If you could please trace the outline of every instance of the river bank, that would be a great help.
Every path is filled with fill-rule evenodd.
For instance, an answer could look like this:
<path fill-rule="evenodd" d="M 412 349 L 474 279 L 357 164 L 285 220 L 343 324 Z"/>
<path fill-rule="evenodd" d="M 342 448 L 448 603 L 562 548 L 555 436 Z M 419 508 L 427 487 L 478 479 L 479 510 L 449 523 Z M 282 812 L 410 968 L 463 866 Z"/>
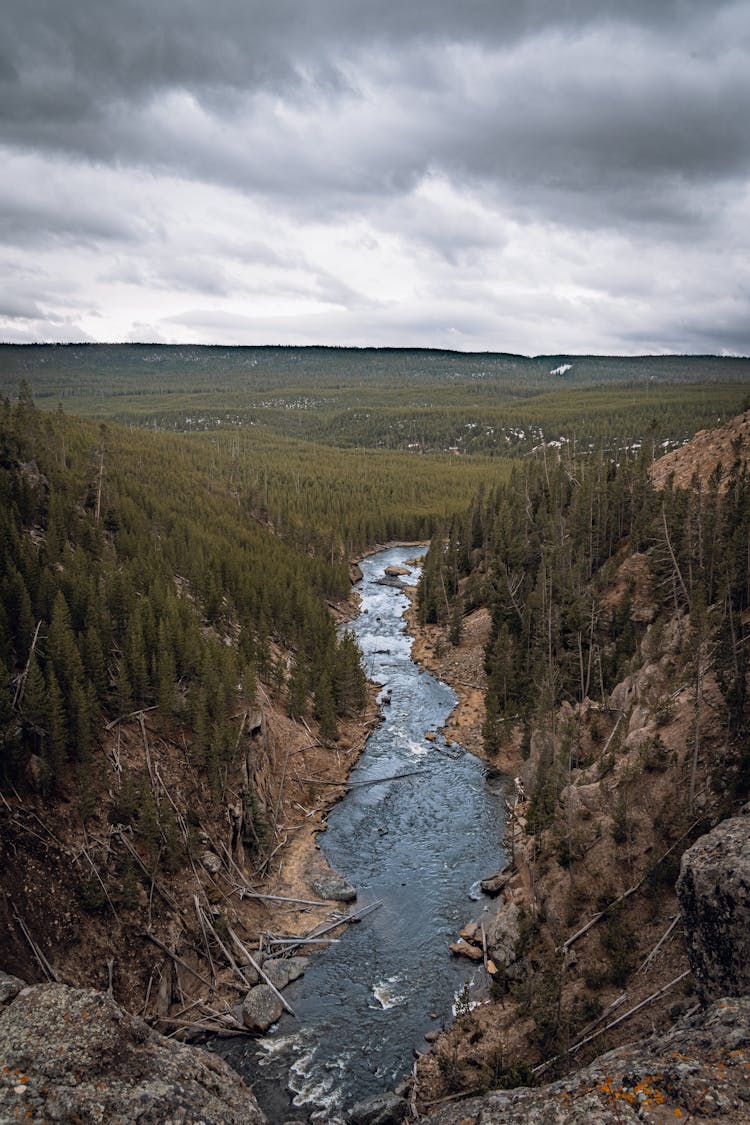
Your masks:
<path fill-rule="evenodd" d="M 490 613 L 485 607 L 476 610 L 464 619 L 461 638 L 457 645 L 450 644 L 446 636 L 446 628 L 438 625 L 421 625 L 418 620 L 416 605 L 416 588 L 409 588 L 410 604 L 406 614 L 407 627 L 412 638 L 411 659 L 437 676 L 451 687 L 458 697 L 457 703 L 441 730 L 449 741 L 455 742 L 502 773 L 515 774 L 519 762 L 517 737 L 513 737 L 490 759 L 484 750 L 483 727 L 485 711 L 486 675 L 484 669 L 484 655 L 491 628 Z"/>
<path fill-rule="evenodd" d="M 451 1023 L 457 995 L 487 982 L 484 968 L 450 956 L 448 948 L 471 913 L 480 914 L 485 904 L 477 899 L 476 874 L 496 870 L 503 857 L 504 795 L 482 761 L 447 742 L 439 733 L 457 702 L 454 692 L 411 659 L 412 640 L 403 617 L 409 602 L 400 580 L 385 573 L 388 567 L 410 569 L 401 579 L 414 584 L 418 575 L 412 559 L 414 547 L 396 546 L 362 560 L 361 612 L 352 626 L 363 653 L 368 676 L 378 684 L 383 717 L 370 734 L 365 754 L 358 758 L 349 779 L 349 792 L 324 815 L 329 829 L 319 837 L 313 863 L 323 859 L 357 888 L 357 906 L 379 905 L 360 926 L 349 927 L 339 944 L 312 959 L 304 977 L 285 990 L 298 1018 L 284 1017 L 265 1039 L 221 1050 L 225 1058 L 252 1081 L 261 1100 L 271 1097 L 279 1120 L 311 1120 L 315 1111 L 327 1122 L 353 1101 L 394 1088 L 411 1070 L 414 1050 L 426 1050 L 425 1036 Z M 281 877 L 307 879 L 310 869 L 301 843 L 298 866 L 285 859 Z M 295 1104 L 278 1106 L 278 1098 L 288 1084 Z"/>

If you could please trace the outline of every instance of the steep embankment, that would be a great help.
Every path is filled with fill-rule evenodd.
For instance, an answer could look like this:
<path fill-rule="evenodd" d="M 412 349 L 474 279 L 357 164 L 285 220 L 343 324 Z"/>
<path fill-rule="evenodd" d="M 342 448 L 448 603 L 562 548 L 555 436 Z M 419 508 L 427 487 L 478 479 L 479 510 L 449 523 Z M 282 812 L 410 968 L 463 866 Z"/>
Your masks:
<path fill-rule="evenodd" d="M 424 1109 L 464 1092 L 515 1084 L 584 1062 L 600 1051 L 656 1028 L 666 1029 L 695 1000 L 675 888 L 680 856 L 699 835 L 739 807 L 748 786 L 744 742 L 747 666 L 742 655 L 747 615 L 743 606 L 746 561 L 731 548 L 748 524 L 738 435 L 747 427 L 747 415 L 721 433 L 700 434 L 680 457 L 700 473 L 700 485 L 686 491 L 656 492 L 637 467 L 622 486 L 615 476 L 610 485 L 620 527 L 633 530 L 613 543 L 610 557 L 574 595 L 587 608 L 570 631 L 569 587 L 552 570 L 524 604 L 522 571 L 510 569 L 508 554 L 474 551 L 474 569 L 456 584 L 457 597 L 476 604 L 479 572 L 493 594 L 490 650 L 483 645 L 490 615 L 483 606 L 465 617 L 458 645 L 448 644 L 448 622 L 421 629 L 414 652 L 454 686 L 461 699 L 455 722 L 474 751 L 481 728 L 483 757 L 520 779 L 513 792 L 509 868 L 489 886 L 500 897 L 484 925 L 489 955 L 488 1003 L 460 1017 L 418 1067 L 418 1096 Z M 563 488 L 556 496 L 552 470 L 545 465 L 538 502 L 530 486 L 517 485 L 529 511 L 551 509 L 552 522 L 527 529 L 527 544 L 550 536 L 549 556 L 566 558 L 566 521 L 572 539 L 584 471 L 563 467 Z M 497 622 L 531 617 L 538 610 L 545 631 L 534 674 L 539 699 L 523 698 L 517 668 L 518 654 Z M 492 726 L 475 712 L 488 667 L 496 693 L 499 684 L 525 718 L 521 724 L 495 700 Z M 591 692 L 562 692 L 550 709 L 550 690 L 578 673 Z M 592 512 L 591 530 L 581 537 L 588 548 L 597 535 L 593 513 L 610 501 L 593 491 L 584 511 Z M 734 450 L 734 470 L 728 487 L 715 467 L 729 448 Z M 461 535 L 452 535 L 447 557 L 461 557 Z M 572 636 L 571 659 L 553 628 Z M 659 482 L 670 478 L 657 463 L 652 476 Z M 720 539 L 726 546 L 723 560 L 714 553 Z"/>
<path fill-rule="evenodd" d="M 330 806 L 342 791 L 335 783 L 343 781 L 362 748 L 375 712 L 374 703 L 357 722 L 344 723 L 334 749 L 317 740 L 317 723 L 296 723 L 271 698 L 246 713 L 240 749 L 227 775 L 223 801 L 208 800 L 203 776 L 192 764 L 186 749 L 191 733 L 188 729 L 165 736 L 146 714 L 110 726 L 102 741 L 92 808 L 82 820 L 75 792 L 66 792 L 53 800 L 34 793 L 2 795 L 4 819 L 0 843 L 0 907 L 4 936 L 0 955 L 5 969 L 29 980 L 51 978 L 72 984 L 106 988 L 110 983 L 120 1003 L 169 1031 L 180 1024 L 212 1026 L 212 1013 L 241 1001 L 241 977 L 205 930 L 210 924 L 225 937 L 230 928 L 256 952 L 265 932 L 300 936 L 328 918 L 335 903 L 322 901 L 311 885 L 331 873 L 314 842 Z M 144 818 L 130 802 L 152 802 L 173 810 L 174 857 L 167 862 L 144 836 Z M 258 821 L 261 808 L 264 828 L 260 850 L 247 828 Z M 305 900 L 308 904 L 278 902 L 263 895 Z M 239 966 L 248 960 L 230 944 Z"/>
<path fill-rule="evenodd" d="M 553 1121 L 559 1125 L 588 1121 L 623 1123 L 647 1120 L 659 1123 L 697 1116 L 742 1125 L 749 1119 L 750 1095 L 747 1078 L 750 1055 L 750 975 L 747 886 L 750 875 L 750 815 L 728 819 L 698 841 L 683 857 L 677 886 L 680 903 L 680 918 L 690 953 L 690 963 L 705 1009 L 697 1003 L 664 1029 L 641 1040 L 620 1045 L 564 1079 L 538 1088 L 500 1092 L 444 1109 L 427 1119 L 434 1125 L 462 1125 L 481 1121 L 483 1125 L 540 1125 Z"/>

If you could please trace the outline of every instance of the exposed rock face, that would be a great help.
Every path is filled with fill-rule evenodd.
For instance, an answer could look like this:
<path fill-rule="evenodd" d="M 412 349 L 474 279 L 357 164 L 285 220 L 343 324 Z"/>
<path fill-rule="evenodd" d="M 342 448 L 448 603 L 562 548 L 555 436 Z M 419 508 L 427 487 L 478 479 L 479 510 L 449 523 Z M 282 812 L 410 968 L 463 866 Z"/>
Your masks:
<path fill-rule="evenodd" d="M 514 898 L 503 902 L 495 917 L 490 919 L 487 925 L 487 938 L 488 946 L 493 958 L 497 963 L 507 966 L 512 965 L 516 960 L 516 951 L 519 939 L 521 922 L 518 906 Z"/>
<path fill-rule="evenodd" d="M 683 855 L 677 887 L 690 963 L 700 993 L 704 1000 L 750 994 L 750 816 L 739 816 L 725 821 L 700 839 Z"/>
<path fill-rule="evenodd" d="M 524 1088 L 500 1092 L 460 1102 L 424 1119 L 425 1125 L 582 1125 L 623 1125 L 650 1120 L 659 1121 L 687 1119 L 690 1115 L 736 1125 L 750 1121 L 750 1085 L 745 1077 L 750 1060 L 750 997 L 722 999 L 704 1012 L 684 1017 L 666 1033 L 608 1052 L 586 1068 L 552 1084 L 534 1089 Z"/>
<path fill-rule="evenodd" d="M 89 989 L 73 989 L 64 985 L 48 984 L 22 988 L 0 1014 L 0 1121 L 23 1120 L 30 1123 L 105 1122 L 109 1125 L 163 1125 L 170 1123 L 216 1125 L 261 1125 L 265 1120 L 249 1088 L 222 1060 L 197 1048 L 179 1044 L 154 1033 L 143 1021 L 127 1014 L 105 994 Z M 1 975 L 0 988 L 14 979 Z"/>

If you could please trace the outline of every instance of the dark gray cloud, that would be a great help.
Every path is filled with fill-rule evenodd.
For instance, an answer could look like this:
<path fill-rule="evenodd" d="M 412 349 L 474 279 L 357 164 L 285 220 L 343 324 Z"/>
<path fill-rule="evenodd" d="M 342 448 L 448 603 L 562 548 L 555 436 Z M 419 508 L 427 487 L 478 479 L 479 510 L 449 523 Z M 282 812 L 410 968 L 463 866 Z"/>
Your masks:
<path fill-rule="evenodd" d="M 267 339 L 288 322 L 318 339 L 327 332 L 372 336 L 377 342 L 431 342 L 430 332 L 460 338 L 462 346 L 551 351 L 580 336 L 580 349 L 639 350 L 637 340 L 674 339 L 717 286 L 727 308 L 713 323 L 683 329 L 685 337 L 735 349 L 745 333 L 750 153 L 750 8 L 729 0 L 568 0 L 398 0 L 273 0 L 117 0 L 5 0 L 0 48 L 0 151 L 6 172 L 0 185 L 0 284 L 9 279 L 14 247 L 44 251 L 45 291 L 60 292 L 59 300 L 0 311 L 0 335 L 71 323 L 76 331 L 128 335 L 148 325 L 155 337 L 199 312 L 203 332 L 236 331 Z M 630 319 L 640 291 L 657 303 L 642 336 Z M 64 298 L 66 270 L 89 301 L 72 310 Z M 723 277 L 717 269 L 716 247 L 732 243 Z M 679 293 L 661 282 L 671 273 L 686 281 Z M 249 321 L 239 307 L 244 298 L 254 303 Z M 36 308 L 37 320 L 23 319 L 22 307 Z"/>

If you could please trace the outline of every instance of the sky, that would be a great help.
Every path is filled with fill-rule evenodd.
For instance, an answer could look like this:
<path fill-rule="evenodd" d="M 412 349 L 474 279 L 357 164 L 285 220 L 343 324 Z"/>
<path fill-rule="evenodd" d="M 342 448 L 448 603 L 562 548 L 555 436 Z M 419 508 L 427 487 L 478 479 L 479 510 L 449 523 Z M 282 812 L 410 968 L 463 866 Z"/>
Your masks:
<path fill-rule="evenodd" d="M 750 4 L 745 0 L 149 0 L 3 0 L 0 16 L 0 340 L 421 346 L 534 354 L 750 353 Z"/>

